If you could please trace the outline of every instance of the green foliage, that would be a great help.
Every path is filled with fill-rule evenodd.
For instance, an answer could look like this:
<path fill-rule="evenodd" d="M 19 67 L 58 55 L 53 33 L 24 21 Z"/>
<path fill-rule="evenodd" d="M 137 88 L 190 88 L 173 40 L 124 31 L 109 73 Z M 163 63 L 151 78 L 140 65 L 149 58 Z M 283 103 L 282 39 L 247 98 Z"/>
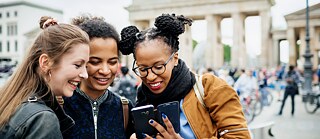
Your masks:
<path fill-rule="evenodd" d="M 224 62 L 230 62 L 231 60 L 231 47 L 229 45 L 223 44 L 224 54 Z"/>
<path fill-rule="evenodd" d="M 196 40 L 192 40 L 192 46 L 193 50 L 194 50 L 198 43 Z"/>

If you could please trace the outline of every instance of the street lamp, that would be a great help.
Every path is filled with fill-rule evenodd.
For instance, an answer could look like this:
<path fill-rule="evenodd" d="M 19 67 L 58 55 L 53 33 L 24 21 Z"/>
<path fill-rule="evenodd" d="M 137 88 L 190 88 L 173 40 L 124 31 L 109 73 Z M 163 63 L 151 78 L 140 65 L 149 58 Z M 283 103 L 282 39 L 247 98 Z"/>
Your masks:
<path fill-rule="evenodd" d="M 307 94 L 311 93 L 312 89 L 312 66 L 311 59 L 313 56 L 314 55 L 310 53 L 310 47 L 309 43 L 310 39 L 309 34 L 309 9 L 308 0 L 306 0 L 306 40 L 305 38 L 306 43 L 306 47 L 305 54 L 303 56 L 305 57 L 304 70 L 304 77 L 305 79 L 304 88 Z M 306 101 L 306 99 L 302 99 L 305 101 Z"/>

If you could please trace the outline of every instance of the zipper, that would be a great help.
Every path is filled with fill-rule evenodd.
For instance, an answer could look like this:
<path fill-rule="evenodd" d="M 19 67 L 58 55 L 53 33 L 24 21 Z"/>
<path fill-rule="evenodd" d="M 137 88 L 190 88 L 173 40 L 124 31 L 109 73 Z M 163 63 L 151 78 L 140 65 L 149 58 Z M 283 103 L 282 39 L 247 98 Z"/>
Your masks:
<path fill-rule="evenodd" d="M 92 104 L 93 116 L 94 124 L 95 138 L 96 139 L 97 139 L 97 123 L 98 109 L 98 104 L 95 100 Z"/>
<path fill-rule="evenodd" d="M 227 133 L 232 132 L 240 131 L 247 130 L 249 129 L 247 128 L 239 128 L 235 129 L 227 130 L 228 129 L 221 131 L 223 132 L 219 132 L 219 135 L 220 137 Z"/>

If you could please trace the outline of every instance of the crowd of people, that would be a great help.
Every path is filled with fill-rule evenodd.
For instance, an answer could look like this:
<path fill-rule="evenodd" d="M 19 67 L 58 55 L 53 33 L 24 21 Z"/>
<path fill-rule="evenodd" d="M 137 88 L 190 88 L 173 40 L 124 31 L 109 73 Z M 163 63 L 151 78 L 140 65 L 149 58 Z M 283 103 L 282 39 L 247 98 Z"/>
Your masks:
<path fill-rule="evenodd" d="M 303 79 L 292 65 L 287 72 L 282 66 L 272 72 L 264 69 L 259 70 L 245 69 L 223 69 L 216 71 L 209 67 L 207 73 L 195 74 L 179 56 L 179 50 L 185 46 L 179 46 L 179 36 L 185 32 L 187 26 L 192 26 L 192 19 L 182 15 L 168 14 L 162 14 L 155 18 L 154 26 L 141 31 L 135 26 L 124 27 L 119 34 L 115 28 L 101 17 L 84 14 L 72 19 L 72 23 L 60 23 L 50 16 L 42 16 L 39 25 L 42 30 L 35 40 L 25 59 L 12 74 L 11 78 L 0 88 L 0 138 L 109 138 L 245 138 L 250 138 L 247 122 L 244 116 L 239 96 L 244 96 L 259 90 L 264 97 L 268 92 L 268 87 L 273 87 L 279 90 L 284 89 L 284 98 L 277 97 L 283 101 L 279 114 L 280 116 L 288 95 L 294 100 L 294 96 L 299 94 L 298 85 Z M 179 101 L 180 132 L 176 132 L 166 112 L 161 114 L 164 125 L 155 119 L 149 119 L 150 128 L 155 128 L 158 132 L 154 135 L 149 135 L 145 133 L 135 134 L 136 123 L 131 110 L 135 107 L 150 105 L 157 106 L 168 102 Z M 133 68 L 120 64 L 120 54 L 125 55 L 133 54 Z M 195 86 L 199 81 L 204 95 L 199 99 Z M 292 101 L 292 116 L 294 113 L 294 101 Z M 286 82 L 282 86 L 281 82 Z"/>

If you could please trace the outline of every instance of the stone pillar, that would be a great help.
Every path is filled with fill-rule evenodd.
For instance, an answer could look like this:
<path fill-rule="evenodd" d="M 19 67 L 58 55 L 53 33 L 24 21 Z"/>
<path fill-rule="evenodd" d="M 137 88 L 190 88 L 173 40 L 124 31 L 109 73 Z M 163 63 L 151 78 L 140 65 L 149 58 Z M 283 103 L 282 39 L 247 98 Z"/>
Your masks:
<path fill-rule="evenodd" d="M 273 46 L 272 55 L 271 57 L 273 58 L 272 61 L 272 65 L 269 66 L 275 67 L 279 65 L 280 63 L 280 51 L 279 53 L 280 49 L 280 45 L 279 45 L 281 40 L 277 39 L 275 39 L 273 40 L 273 44 L 272 48 Z"/>
<path fill-rule="evenodd" d="M 244 23 L 245 15 L 240 13 L 234 13 L 232 14 L 233 24 L 233 44 L 231 52 L 231 66 L 235 67 L 244 68 L 247 66 L 247 57 L 245 43 L 245 30 Z"/>
<path fill-rule="evenodd" d="M 318 40 L 316 38 L 320 38 L 320 28 L 316 29 L 315 27 L 315 32 L 314 36 L 315 34 L 314 38 L 316 39 L 312 39 L 314 40 L 314 43 L 313 44 L 316 51 L 316 56 L 315 54 L 313 58 L 317 59 L 317 63 L 314 65 L 318 66 L 320 64 L 320 60 L 319 62 L 320 59 L 319 56 L 318 51 L 320 51 L 320 41 L 316 41 Z"/>
<path fill-rule="evenodd" d="M 273 61 L 272 60 L 272 55 L 271 55 L 273 51 L 273 46 L 272 48 L 270 41 L 271 43 L 271 37 L 270 33 L 271 27 L 271 17 L 269 9 L 264 11 L 260 11 L 259 16 L 260 14 L 261 22 L 261 52 L 260 63 L 262 67 L 267 67 L 271 66 Z"/>
<path fill-rule="evenodd" d="M 149 19 L 149 28 L 156 27 L 154 26 L 155 20 L 156 19 L 151 19 L 150 21 Z"/>
<path fill-rule="evenodd" d="M 296 44 L 295 33 L 294 28 L 290 27 L 287 30 L 287 37 L 289 44 L 289 64 L 291 65 L 295 65 L 296 67 L 296 62 L 297 58 L 296 53 L 296 46 L 295 48 Z"/>
<path fill-rule="evenodd" d="M 306 46 L 306 40 L 305 42 L 306 37 L 306 33 L 305 28 L 301 28 L 299 31 L 299 36 L 301 44 L 300 43 L 299 52 L 298 62 L 299 60 L 298 67 L 300 69 L 304 69 L 305 58 L 302 56 L 305 54 Z M 310 48 L 311 52 L 312 52 L 311 46 Z"/>
<path fill-rule="evenodd" d="M 316 69 L 318 65 L 317 66 L 318 60 L 318 52 L 316 50 L 317 46 L 316 48 L 316 43 L 318 40 L 316 32 L 316 30 L 315 26 L 310 26 L 309 29 L 310 43 L 309 47 L 310 45 L 310 50 L 313 55 L 313 58 L 312 56 L 311 61 L 313 65 L 313 69 Z"/>
<path fill-rule="evenodd" d="M 179 58 L 180 58 L 186 62 L 187 66 L 191 69 L 193 68 L 192 65 L 192 38 L 191 29 L 190 27 L 186 25 L 186 29 L 184 33 L 179 36 Z"/>
<path fill-rule="evenodd" d="M 133 25 L 135 25 L 140 31 L 143 30 L 144 30 L 150 27 L 150 21 L 146 20 L 142 20 L 138 21 L 133 21 Z"/>
<path fill-rule="evenodd" d="M 207 15 L 205 18 L 207 22 L 207 46 L 205 51 L 206 65 L 208 67 L 219 68 L 223 66 L 223 46 L 221 43 L 221 24 L 220 24 L 222 19 L 220 16 L 212 15 Z"/>

